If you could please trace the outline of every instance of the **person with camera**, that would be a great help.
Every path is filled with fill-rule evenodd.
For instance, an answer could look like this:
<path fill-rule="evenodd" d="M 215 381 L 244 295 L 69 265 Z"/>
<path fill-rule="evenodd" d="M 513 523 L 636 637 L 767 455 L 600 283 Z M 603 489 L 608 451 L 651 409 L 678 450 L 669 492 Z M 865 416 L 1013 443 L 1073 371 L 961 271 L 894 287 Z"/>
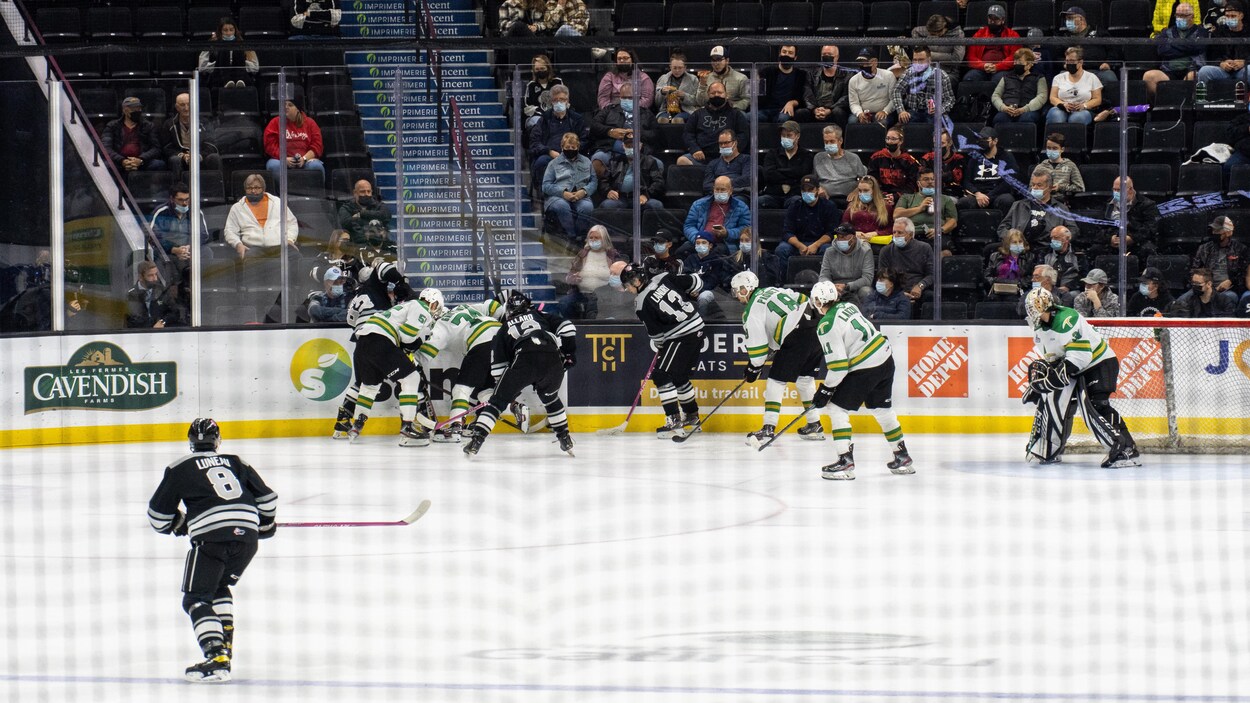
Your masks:
<path fill-rule="evenodd" d="M 358 245 L 367 245 L 377 248 L 381 243 L 389 241 L 389 226 L 393 215 L 382 200 L 374 196 L 372 184 L 364 178 L 354 183 L 353 198 L 340 206 L 338 214 L 341 228 L 348 233 L 352 242 Z"/>

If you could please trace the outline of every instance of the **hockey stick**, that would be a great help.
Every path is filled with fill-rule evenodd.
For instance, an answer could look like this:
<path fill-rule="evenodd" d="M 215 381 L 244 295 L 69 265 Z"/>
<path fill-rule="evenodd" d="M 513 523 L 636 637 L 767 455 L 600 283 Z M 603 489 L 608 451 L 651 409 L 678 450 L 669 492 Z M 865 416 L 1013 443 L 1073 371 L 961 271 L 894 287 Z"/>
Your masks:
<path fill-rule="evenodd" d="M 689 432 L 671 437 L 672 441 L 679 443 L 683 443 L 695 433 L 699 431 L 705 422 L 719 410 L 727 401 L 731 397 L 735 395 L 748 381 L 744 378 L 727 396 L 706 415 L 697 421 Z M 772 358 L 774 353 L 770 352 L 764 362 L 766 365 Z"/>
<path fill-rule="evenodd" d="M 276 523 L 278 527 L 291 528 L 320 527 L 368 527 L 401 526 L 411 525 L 425 515 L 431 506 L 431 501 L 427 499 L 422 501 L 414 511 L 406 517 L 396 521 L 348 521 L 306 522 L 282 522 Z"/>
<path fill-rule="evenodd" d="M 634 401 L 630 408 L 624 421 L 619 425 L 612 427 L 598 430 L 597 434 L 612 435 L 618 435 L 623 433 L 627 427 L 628 423 L 640 401 L 646 383 L 650 378 L 658 358 L 659 351 L 657 351 L 645 374 L 640 383 L 639 390 Z"/>
<path fill-rule="evenodd" d="M 434 429 L 440 429 L 462 418 L 479 410 L 487 405 L 489 403 L 482 402 L 460 413 L 450 417 L 446 420 L 440 422 L 435 425 Z"/>
<path fill-rule="evenodd" d="M 453 393 L 442 385 L 435 386 L 426 376 L 424 370 L 418 367 L 423 379 L 428 386 L 443 392 L 446 396 L 451 397 Z M 501 417 L 497 420 L 522 432 L 526 432 L 518 425 Z M 441 429 L 442 425 L 436 423 L 432 419 L 428 425 L 422 422 L 423 425 L 430 429 Z M 449 418 L 448 423 L 452 422 L 462 416 L 457 416 L 457 418 Z"/>
<path fill-rule="evenodd" d="M 761 445 L 757 448 L 757 451 L 762 451 L 778 439 L 783 434 L 791 429 L 799 421 L 806 418 L 807 410 L 805 409 L 797 416 L 765 443 Z"/>

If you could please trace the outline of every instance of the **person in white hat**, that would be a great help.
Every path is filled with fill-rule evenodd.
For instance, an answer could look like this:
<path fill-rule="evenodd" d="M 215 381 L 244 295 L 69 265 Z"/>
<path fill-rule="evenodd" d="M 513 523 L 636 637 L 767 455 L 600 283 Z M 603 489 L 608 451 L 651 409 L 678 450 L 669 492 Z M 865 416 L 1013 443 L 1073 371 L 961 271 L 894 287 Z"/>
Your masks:
<path fill-rule="evenodd" d="M 731 66 L 723 46 L 713 46 L 709 56 L 711 71 L 700 71 L 699 76 L 699 91 L 696 97 L 697 105 L 704 106 L 709 104 L 708 86 L 718 82 L 724 85 L 726 98 L 729 104 L 739 110 L 746 111 L 750 104 L 748 89 L 749 82 L 747 76 Z"/>

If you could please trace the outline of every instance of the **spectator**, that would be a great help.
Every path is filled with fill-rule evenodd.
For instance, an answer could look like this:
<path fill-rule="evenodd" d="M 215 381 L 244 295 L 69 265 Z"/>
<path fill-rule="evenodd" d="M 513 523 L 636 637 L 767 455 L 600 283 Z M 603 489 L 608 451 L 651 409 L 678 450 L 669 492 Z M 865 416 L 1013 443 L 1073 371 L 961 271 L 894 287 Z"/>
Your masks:
<path fill-rule="evenodd" d="M 525 103 L 523 109 L 525 120 L 524 125 L 527 130 L 532 129 L 541 118 L 543 107 L 542 95 L 550 90 L 554 85 L 564 85 L 563 80 L 555 75 L 555 70 L 550 58 L 545 54 L 539 53 L 532 58 L 532 79 L 526 84 Z"/>
<path fill-rule="evenodd" d="M 192 241 L 190 207 L 191 203 L 190 188 L 183 183 L 177 183 L 170 188 L 170 201 L 153 212 L 151 228 L 161 248 L 172 260 L 185 281 L 191 258 L 190 245 Z M 213 258 L 210 250 L 207 246 L 209 239 L 209 231 L 202 211 L 200 212 L 199 242 L 202 262 Z"/>
<path fill-rule="evenodd" d="M 622 100 L 621 87 L 626 84 L 632 85 L 633 68 L 638 64 L 633 50 L 628 48 L 618 48 L 615 53 L 615 63 L 612 70 L 607 71 L 600 80 L 597 95 L 598 108 L 602 110 Z M 639 69 L 639 98 L 635 101 L 639 107 L 648 109 L 652 107 L 655 91 L 655 87 L 650 77 Z"/>
<path fill-rule="evenodd" d="M 808 75 L 805 70 L 793 67 L 797 56 L 797 47 L 793 45 L 782 45 L 779 50 L 777 65 L 763 68 L 760 72 L 761 81 L 765 89 L 758 97 L 759 121 L 764 122 L 783 122 L 795 120 L 800 108 L 804 107 L 804 94 L 808 81 Z"/>
<path fill-rule="evenodd" d="M 1155 240 L 1160 219 L 1159 209 L 1152 200 L 1136 192 L 1131 177 L 1124 182 L 1127 187 L 1127 228 L 1126 250 L 1129 255 L 1137 255 L 1142 262 L 1155 252 Z M 1085 248 L 1092 257 L 1102 254 L 1118 254 L 1120 250 L 1119 226 L 1108 225 L 1101 228 L 1096 239 Z M 1123 209 L 1120 202 L 1120 179 L 1116 178 L 1113 182 L 1112 198 L 1106 206 L 1104 218 L 1111 221 L 1119 221 Z"/>
<path fill-rule="evenodd" d="M 315 323 L 326 323 L 343 322 L 347 320 L 348 307 L 352 297 L 348 292 L 346 286 L 348 279 L 340 267 L 332 266 L 326 269 L 322 277 L 322 290 L 311 293 L 307 298 L 308 313 L 310 320 Z M 314 274 L 319 273 L 321 269 L 314 269 Z"/>
<path fill-rule="evenodd" d="M 999 81 L 1006 77 L 1013 64 L 1013 56 L 1021 47 L 1021 41 L 992 45 L 975 45 L 968 48 L 966 55 L 968 70 L 963 79 L 967 81 Z M 980 28 L 973 34 L 972 39 L 986 39 L 995 38 L 1020 40 L 1020 35 L 1013 29 L 1006 26 L 1006 11 L 1002 4 L 994 4 L 987 9 L 987 25 Z"/>
<path fill-rule="evenodd" d="M 547 7 L 548 27 L 554 32 L 554 36 L 584 36 L 588 33 L 590 16 L 588 8 L 583 0 L 548 0 Z"/>
<path fill-rule="evenodd" d="M 653 256 L 644 256 L 644 261 L 654 261 L 657 266 L 670 273 L 676 273 L 681 270 L 682 262 L 675 256 L 672 239 L 665 231 L 659 231 L 649 242 Z M 681 245 L 687 248 L 692 247 L 693 243 Z"/>
<path fill-rule="evenodd" d="M 899 124 L 889 128 L 885 135 L 885 147 L 871 155 L 867 166 L 869 175 L 873 176 L 877 181 L 888 202 L 893 205 L 899 195 L 915 192 L 920 168 L 919 162 L 904 149 L 904 136 L 903 129 Z"/>
<path fill-rule="evenodd" d="M 833 233 L 841 218 L 838 206 L 828 199 L 818 197 L 819 180 L 814 176 L 803 177 L 801 184 L 801 200 L 792 203 L 787 209 L 781 241 L 775 249 L 782 271 L 786 270 L 788 259 L 793 255 L 813 256 L 823 254 L 832 241 Z"/>
<path fill-rule="evenodd" d="M 1048 135 L 1045 144 L 1044 158 L 1034 169 L 1033 174 L 1044 174 L 1050 176 L 1052 187 L 1052 195 L 1063 202 L 1068 202 L 1070 197 L 1085 190 L 1083 178 L 1075 162 L 1065 157 L 1065 136 L 1057 132 Z"/>
<path fill-rule="evenodd" d="M 587 32 L 589 21 L 589 12 L 582 0 L 505 0 L 499 10 L 499 32 L 501 36 L 521 37 L 538 35 L 545 36 L 582 36 Z"/>
<path fill-rule="evenodd" d="M 875 322 L 890 320 L 909 320 L 912 316 L 912 300 L 906 295 L 902 276 L 890 269 L 882 268 L 877 271 L 874 288 L 866 298 L 863 308 L 866 315 Z"/>
<path fill-rule="evenodd" d="M 848 300 L 862 307 L 873 289 L 875 262 L 870 246 L 865 242 L 860 242 L 853 226 L 845 223 L 835 228 L 833 246 L 826 250 L 822 257 L 819 280 L 833 282 L 837 288 L 840 300 Z"/>
<path fill-rule="evenodd" d="M 1222 295 L 1232 293 L 1236 298 L 1248 263 L 1248 253 L 1246 245 L 1233 239 L 1235 227 L 1233 222 L 1228 216 L 1218 216 L 1210 223 L 1211 239 L 1199 245 L 1192 262 L 1192 269 L 1205 269 L 1211 272 L 1216 293 Z"/>
<path fill-rule="evenodd" d="M 991 121 L 994 126 L 1012 123 L 1028 123 L 1040 125 L 1043 119 L 1042 109 L 1047 104 L 1048 90 L 1046 78 L 1038 73 L 1032 73 L 1038 57 L 1029 47 L 1017 49 L 1014 55 L 1014 62 L 1010 72 L 1005 72 L 998 80 L 990 101 L 998 112 Z"/>
<path fill-rule="evenodd" d="M 1164 283 L 1163 274 L 1157 267 L 1147 267 L 1142 271 L 1137 291 L 1130 296 L 1125 314 L 1130 317 L 1143 317 L 1161 315 L 1170 308 L 1173 302 L 1173 297 Z"/>
<path fill-rule="evenodd" d="M 1050 108 L 1046 117 L 1046 124 L 1068 122 L 1090 125 L 1094 119 L 1091 110 L 1102 104 L 1102 81 L 1095 75 L 1084 70 L 1083 51 L 1082 47 L 1071 47 L 1065 51 L 1064 71 L 1056 76 L 1051 85 L 1049 98 Z"/>
<path fill-rule="evenodd" d="M 737 137 L 733 129 L 725 129 L 718 136 L 719 158 L 709 160 L 705 167 L 704 174 L 703 189 L 705 193 L 710 193 L 717 178 L 724 176 L 730 178 L 735 192 L 740 195 L 748 195 L 750 188 L 752 159 L 739 151 Z"/>
<path fill-rule="evenodd" d="M 1205 65 L 1207 48 L 1200 42 L 1210 36 L 1206 28 L 1195 21 L 1196 11 L 1194 5 L 1187 2 L 1179 2 L 1174 7 L 1174 20 L 1172 26 L 1166 28 L 1158 36 L 1159 42 L 1157 50 L 1161 63 L 1159 68 L 1148 70 L 1143 76 L 1150 95 L 1154 96 L 1159 82 L 1170 80 L 1195 80 L 1198 72 Z"/>
<path fill-rule="evenodd" d="M 736 272 L 751 269 L 751 261 L 753 253 L 757 258 L 758 269 L 757 274 L 760 280 L 760 287 L 776 287 L 782 285 L 782 276 L 778 259 L 773 252 L 767 251 L 761 247 L 757 250 L 750 227 L 744 227 L 740 233 L 738 250 L 729 255 L 726 265 L 729 269 L 729 279 Z M 727 286 L 723 289 L 728 290 Z"/>
<path fill-rule="evenodd" d="M 315 121 L 304 113 L 294 100 L 286 100 L 285 105 L 286 154 L 279 154 L 279 116 L 272 117 L 264 132 L 264 144 L 266 154 L 269 158 L 266 167 L 276 182 L 280 180 L 283 169 L 302 169 L 319 173 L 324 181 L 324 165 L 320 158 L 324 151 L 321 130 Z"/>
<path fill-rule="evenodd" d="M 632 98 L 632 84 L 626 83 L 620 87 L 620 100 L 600 110 L 591 118 L 589 128 L 595 151 L 591 162 L 597 177 L 602 177 L 609 161 L 618 146 L 633 145 L 636 118 L 638 122 L 639 142 L 645 144 L 655 144 L 657 131 L 655 119 L 648 108 L 635 104 Z"/>
<path fill-rule="evenodd" d="M 874 122 L 885 126 L 891 117 L 894 91 L 897 80 L 892 72 L 879 70 L 877 52 L 874 47 L 862 47 L 856 57 L 858 69 L 848 82 L 848 102 L 852 117 L 859 123 L 865 124 Z"/>
<path fill-rule="evenodd" d="M 697 297 L 698 313 L 706 319 L 724 319 L 724 312 L 715 301 L 714 290 L 728 283 L 731 277 L 724 253 L 719 251 L 714 254 L 714 242 L 712 236 L 701 232 L 696 238 L 692 253 L 688 254 L 683 263 L 683 273 L 699 274 L 703 282 L 703 286 Z"/>
<path fill-rule="evenodd" d="M 964 196 L 963 182 L 967 161 L 964 155 L 953 149 L 951 135 L 944 128 L 940 134 L 940 145 L 942 152 L 942 185 L 943 195 L 958 198 Z M 922 157 L 921 166 L 922 170 L 927 167 L 931 170 L 934 168 L 934 152 L 930 151 Z"/>
<path fill-rule="evenodd" d="M 291 38 L 306 37 L 338 37 L 342 12 L 339 6 L 339 0 L 295 0 L 290 24 L 297 30 Z"/>
<path fill-rule="evenodd" d="M 1222 20 L 1224 16 L 1227 4 L 1227 0 L 1214 0 L 1210 7 L 1204 15 L 1202 23 L 1204 27 L 1209 33 L 1213 33 L 1216 29 L 1224 25 Z"/>
<path fill-rule="evenodd" d="M 1201 12 L 1198 0 L 1153 0 L 1152 38 L 1157 38 L 1172 24 L 1174 13 L 1180 3 L 1188 3 L 1192 2 L 1195 13 Z"/>
<path fill-rule="evenodd" d="M 696 200 L 691 206 L 684 223 L 684 233 L 686 242 L 675 254 L 680 257 L 687 253 L 694 244 L 699 234 L 709 235 L 708 240 L 717 246 L 726 246 L 730 252 L 737 250 L 739 236 L 743 228 L 750 226 L 750 210 L 746 203 L 740 199 L 732 196 L 733 186 L 730 178 L 722 176 L 716 179 L 713 189 L 713 194 Z"/>
<path fill-rule="evenodd" d="M 1190 318 L 1213 318 L 1234 317 L 1238 297 L 1229 290 L 1222 293 L 1215 291 L 1211 270 L 1203 268 L 1193 270 L 1190 277 L 1190 289 L 1175 300 L 1170 311 L 1171 316 Z"/>
<path fill-rule="evenodd" d="M 991 127 L 983 127 L 979 133 L 981 152 L 972 152 L 971 162 L 965 170 L 963 187 L 965 195 L 957 201 L 957 209 L 981 209 L 993 207 L 1004 213 L 1010 209 L 1015 200 L 1014 190 L 1003 176 L 1009 174 L 1018 175 L 1020 172 L 1014 156 L 1008 151 L 998 151 L 999 140 L 997 130 Z"/>
<path fill-rule="evenodd" d="M 545 198 L 544 213 L 558 222 L 562 233 L 571 243 L 580 244 L 590 226 L 590 219 L 594 209 L 591 197 L 595 192 L 597 184 L 589 159 L 580 153 L 580 139 L 576 133 L 568 132 L 563 136 L 560 155 L 551 161 L 545 170 L 542 182 L 542 191 Z"/>
<path fill-rule="evenodd" d="M 855 190 L 858 180 L 867 175 L 867 170 L 857 154 L 843 150 L 843 135 L 842 128 L 836 125 L 828 125 L 822 131 L 824 150 L 813 157 L 812 167 L 821 182 L 821 195 L 839 202 L 846 200 L 851 191 Z"/>
<path fill-rule="evenodd" d="M 1063 296 L 1065 300 L 1071 300 L 1077 288 L 1077 284 L 1087 269 L 1087 262 L 1085 257 L 1074 250 L 1072 243 L 1073 235 L 1068 227 L 1060 225 L 1051 230 L 1048 246 L 1040 262 L 1052 268 L 1056 274 L 1053 290 Z"/>
<path fill-rule="evenodd" d="M 1119 317 L 1121 313 L 1121 306 L 1119 298 L 1115 292 L 1110 288 L 1107 274 L 1102 269 L 1094 268 L 1081 280 L 1085 289 L 1074 296 L 1073 306 L 1084 318 L 1109 317 Z"/>
<path fill-rule="evenodd" d="M 560 151 L 566 134 L 573 133 L 578 137 L 578 142 L 589 138 L 589 129 L 581 114 L 571 108 L 569 101 L 569 90 L 564 84 L 552 85 L 550 90 L 551 106 L 540 113 L 540 119 L 533 129 L 530 140 L 529 152 L 531 157 L 531 182 L 541 186 L 547 166 L 554 159 L 560 156 Z"/>
<path fill-rule="evenodd" d="M 699 89 L 699 79 L 687 71 L 685 54 L 676 50 L 670 57 L 669 72 L 662 75 L 656 83 L 654 105 L 659 105 L 657 121 L 662 124 L 673 123 L 682 124 L 700 107 L 696 100 Z"/>
<path fill-rule="evenodd" d="M 937 215 L 934 198 L 936 194 L 936 179 L 931 167 L 923 166 L 918 180 L 919 192 L 902 194 L 896 202 L 894 213 L 896 218 L 905 217 L 911 221 L 920 237 L 932 246 L 936 243 Z M 943 194 L 940 208 L 943 256 L 951 254 L 949 235 L 957 225 L 957 212 L 954 198 Z"/>
<path fill-rule="evenodd" d="M 190 163 L 191 130 L 190 119 L 190 99 L 188 93 L 179 93 L 174 100 L 175 116 L 167 121 L 160 131 L 164 160 L 170 169 L 175 182 L 181 181 L 184 172 Z M 219 171 L 221 167 L 220 156 L 213 138 L 213 134 L 207 123 L 201 120 L 199 124 L 199 163 L 202 169 Z M 208 105 L 202 107 L 207 110 Z"/>
<path fill-rule="evenodd" d="M 617 282 L 612 281 L 611 265 L 627 259 L 615 248 L 606 227 L 596 224 L 588 230 L 585 243 L 575 256 L 565 280 L 571 288 L 561 298 L 558 305 L 561 314 L 568 319 L 595 319 L 598 315 L 598 291 L 608 285 L 619 286 L 619 270 Z"/>
<path fill-rule="evenodd" d="M 1247 61 L 1250 57 L 1250 34 L 1245 25 L 1245 3 L 1240 0 L 1228 0 L 1224 9 L 1224 14 L 1215 30 L 1211 34 L 1211 38 L 1239 40 L 1236 44 L 1213 45 L 1208 49 L 1206 64 L 1198 70 L 1197 79 L 1204 82 L 1220 80 L 1232 80 L 1245 81 L 1250 80 L 1250 74 L 1247 70 Z"/>
<path fill-rule="evenodd" d="M 878 259 L 878 268 L 890 269 L 898 273 L 902 280 L 902 288 L 905 296 L 916 306 L 924 299 L 931 297 L 931 289 L 934 277 L 934 259 L 932 247 L 926 242 L 914 240 L 915 228 L 911 220 L 905 217 L 896 217 L 893 228 L 893 241 L 882 250 Z"/>
<path fill-rule="evenodd" d="M 913 28 L 911 35 L 914 39 L 922 40 L 921 44 L 928 44 L 927 39 L 946 39 L 963 38 L 964 34 L 961 26 L 957 25 L 952 26 L 952 19 L 938 13 L 934 13 L 929 16 L 924 26 L 918 26 Z M 950 75 L 957 75 L 958 69 L 964 59 L 966 48 L 962 45 L 931 47 L 931 60 Z"/>
<path fill-rule="evenodd" d="M 349 235 L 350 240 L 358 246 L 381 247 L 390 241 L 389 228 L 392 218 L 392 213 L 382 200 L 374 196 L 372 185 L 367 179 L 360 179 L 354 185 L 352 199 L 344 202 L 339 206 L 338 215 L 340 227 Z"/>
<path fill-rule="evenodd" d="M 644 142 L 641 146 L 639 167 L 640 187 L 635 188 L 633 166 L 635 151 L 632 145 L 627 143 L 620 146 L 620 150 L 614 152 L 600 180 L 599 191 L 604 194 L 604 200 L 600 203 L 600 207 L 609 208 L 632 208 L 635 192 L 642 208 L 653 209 L 663 209 L 663 202 L 659 199 L 665 192 L 665 177 L 663 163 L 652 154 L 649 146 Z"/>
<path fill-rule="evenodd" d="M 759 175 L 759 184 L 761 191 L 758 201 L 759 207 L 778 209 L 786 207 L 794 200 L 799 198 L 801 181 L 803 177 L 812 173 L 814 168 L 812 152 L 799 146 L 800 134 L 800 126 L 796 121 L 786 121 L 780 127 L 780 145 L 766 151 L 761 160 Z"/>
<path fill-rule="evenodd" d="M 863 176 L 856 182 L 856 189 L 848 197 L 848 203 L 841 222 L 852 225 L 858 238 L 865 243 L 878 244 L 889 244 L 894 227 L 894 205 L 884 197 L 876 179 L 871 176 Z"/>
<path fill-rule="evenodd" d="M 1085 12 L 1080 6 L 1072 5 L 1062 12 L 1063 26 L 1059 28 L 1055 36 L 1080 40 L 1100 37 L 1097 29 L 1089 26 Z M 1084 48 L 1082 58 L 1087 58 L 1094 69 L 1090 71 L 1104 84 L 1118 80 L 1109 61 L 1115 58 L 1116 50 L 1099 44 L 1086 44 Z"/>
<path fill-rule="evenodd" d="M 1057 302 L 1064 306 L 1071 306 L 1073 299 L 1072 294 L 1060 294 L 1055 287 L 1057 273 L 1054 269 L 1044 264 L 1040 264 L 1034 267 L 1031 279 L 1031 289 L 1041 288 L 1051 292 Z M 1021 296 L 1020 300 L 1017 305 L 1017 314 L 1022 318 L 1026 316 L 1024 306 L 1025 296 Z"/>
<path fill-rule="evenodd" d="M 1228 178 L 1234 165 L 1250 164 L 1250 112 L 1240 111 L 1230 122 L 1226 130 L 1225 142 L 1232 147 L 1232 153 L 1223 164 L 1224 178 Z"/>
<path fill-rule="evenodd" d="M 1023 232 L 1030 245 L 1035 248 L 1047 246 L 1050 233 L 1055 227 L 1062 225 L 1068 228 L 1074 236 L 1079 235 L 1079 229 L 1074 223 L 1067 221 L 1057 212 L 1053 201 L 1050 176 L 1044 173 L 1033 175 L 1030 180 L 1030 197 L 1014 202 L 1007 212 L 997 228 L 998 236 L 1002 236 L 1010 229 L 1018 229 Z"/>
<path fill-rule="evenodd" d="M 677 165 L 688 165 L 705 164 L 719 153 L 718 141 L 721 132 L 727 128 L 733 131 L 737 142 L 749 144 L 750 124 L 743 112 L 729 103 L 726 97 L 725 86 L 717 81 L 707 87 L 707 96 L 706 105 L 697 110 L 685 123 L 683 134 L 683 141 L 688 151 L 677 159 Z"/>
<path fill-rule="evenodd" d="M 904 124 L 914 124 L 929 123 L 933 121 L 939 97 L 944 114 L 954 106 L 954 82 L 949 73 L 934 68 L 929 61 L 930 53 L 928 47 L 915 47 L 911 63 L 907 71 L 894 86 L 892 108 L 896 113 L 897 122 Z M 937 94 L 939 73 L 941 77 L 941 95 Z"/>
<path fill-rule="evenodd" d="M 122 102 L 122 116 L 107 123 L 101 134 L 101 140 L 105 151 L 123 176 L 133 171 L 165 171 L 166 165 L 161 159 L 161 149 L 155 125 L 144 116 L 142 101 L 138 97 L 128 96 Z"/>
<path fill-rule="evenodd" d="M 723 46 L 714 46 L 710 53 L 711 72 L 700 72 L 699 77 L 700 88 L 696 98 L 696 103 L 701 106 L 709 105 L 713 97 L 711 90 L 713 84 L 720 83 L 723 89 L 722 96 L 726 98 L 731 106 L 741 111 L 747 111 L 750 103 L 748 91 L 749 83 L 746 75 L 731 67 Z"/>
<path fill-rule="evenodd" d="M 136 285 L 127 292 L 127 311 L 125 322 L 126 328 L 152 328 L 159 329 L 176 325 L 168 323 L 178 320 L 178 315 L 174 309 L 175 297 L 172 290 L 165 287 L 161 282 L 157 265 L 149 260 L 139 261 Z"/>
<path fill-rule="evenodd" d="M 850 113 L 849 96 L 849 73 L 842 70 L 838 65 L 839 49 L 834 45 L 826 45 L 821 48 L 820 69 L 807 74 L 806 84 L 803 91 L 803 107 L 796 115 L 796 119 L 801 122 L 829 122 L 839 126 L 846 124 Z"/>
<path fill-rule="evenodd" d="M 1011 229 L 1003 236 L 999 246 L 989 256 L 984 275 L 987 285 L 987 299 L 1015 299 L 1020 296 L 1027 274 L 1033 270 L 1033 256 L 1024 235 L 1018 230 Z"/>
<path fill-rule="evenodd" d="M 211 34 L 209 41 L 218 44 L 220 48 L 206 50 L 200 53 L 198 59 L 198 67 L 201 73 L 207 76 L 209 88 L 223 88 L 244 87 L 253 83 L 259 71 L 259 62 L 256 52 L 240 47 L 243 38 L 236 22 L 230 17 L 222 17 L 219 24 L 217 31 Z"/>
<path fill-rule="evenodd" d="M 275 196 L 265 192 L 265 180 L 260 174 L 251 174 L 244 181 L 245 197 L 236 202 L 230 209 L 223 232 L 224 241 L 234 249 L 240 260 L 270 254 L 277 254 L 284 242 L 295 250 L 298 233 L 298 223 L 293 213 Z M 282 229 L 283 217 L 285 217 L 285 234 Z"/>

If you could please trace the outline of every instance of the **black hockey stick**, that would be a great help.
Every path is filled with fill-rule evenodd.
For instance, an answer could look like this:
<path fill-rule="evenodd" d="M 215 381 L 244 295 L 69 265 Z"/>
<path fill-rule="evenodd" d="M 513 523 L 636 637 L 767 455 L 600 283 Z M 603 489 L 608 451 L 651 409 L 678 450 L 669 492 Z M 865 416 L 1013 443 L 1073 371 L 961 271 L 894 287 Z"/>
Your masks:
<path fill-rule="evenodd" d="M 672 441 L 678 443 L 682 443 L 691 437 L 694 433 L 698 432 L 706 421 L 711 417 L 726 403 L 728 399 L 736 394 L 748 381 L 744 378 L 725 398 L 706 415 L 696 422 L 692 429 L 689 432 L 671 437 Z M 763 364 L 767 364 L 772 358 L 774 353 L 770 352 Z"/>
<path fill-rule="evenodd" d="M 444 386 L 440 385 L 435 385 L 429 380 L 424 371 L 419 365 L 418 369 L 422 376 L 422 378 L 429 387 L 436 389 L 444 393 L 447 397 L 451 397 L 452 395 L 451 391 Z M 507 420 L 501 416 L 497 420 L 515 429 L 524 433 L 525 431 L 517 424 Z"/>
<path fill-rule="evenodd" d="M 783 434 L 788 431 L 798 422 L 803 419 L 805 419 L 807 410 L 805 409 L 771 438 L 766 442 L 758 447 L 756 451 L 762 451 L 778 439 Z"/>
<path fill-rule="evenodd" d="M 368 527 L 401 526 L 411 525 L 425 515 L 431 506 L 431 501 L 427 499 L 422 501 L 412 513 L 398 521 L 328 521 L 306 522 L 282 522 L 276 523 L 278 527 L 290 528 L 319 527 Z"/>

